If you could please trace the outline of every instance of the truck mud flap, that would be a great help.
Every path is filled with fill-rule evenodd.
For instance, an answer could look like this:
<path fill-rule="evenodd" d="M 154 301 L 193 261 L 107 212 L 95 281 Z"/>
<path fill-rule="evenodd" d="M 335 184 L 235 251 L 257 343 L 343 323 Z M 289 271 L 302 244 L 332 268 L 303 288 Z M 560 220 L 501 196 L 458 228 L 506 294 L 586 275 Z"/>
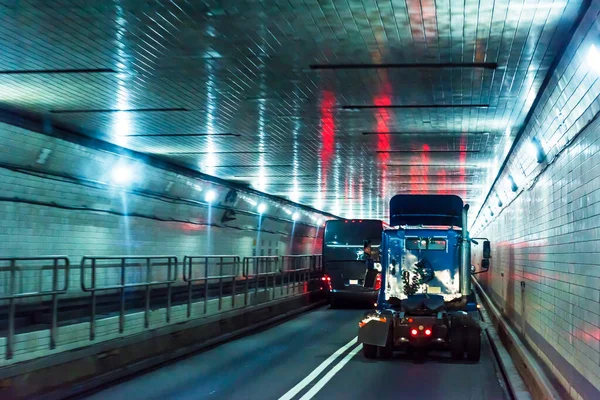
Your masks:
<path fill-rule="evenodd" d="M 380 346 L 382 347 L 386 345 L 388 333 L 391 332 L 389 328 L 390 324 L 389 322 L 385 322 L 371 321 L 359 329 L 358 342 L 373 345 Z"/>

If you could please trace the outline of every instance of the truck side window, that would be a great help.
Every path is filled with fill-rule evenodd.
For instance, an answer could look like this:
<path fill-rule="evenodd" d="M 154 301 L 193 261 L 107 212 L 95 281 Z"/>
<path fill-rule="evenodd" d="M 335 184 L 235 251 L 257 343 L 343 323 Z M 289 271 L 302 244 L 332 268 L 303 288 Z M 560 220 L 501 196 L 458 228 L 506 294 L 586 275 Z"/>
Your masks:
<path fill-rule="evenodd" d="M 420 238 L 406 238 L 405 243 L 405 245 L 406 249 L 411 250 L 415 250 L 424 249 L 427 247 L 425 246 L 420 247 L 421 243 L 421 242 Z"/>

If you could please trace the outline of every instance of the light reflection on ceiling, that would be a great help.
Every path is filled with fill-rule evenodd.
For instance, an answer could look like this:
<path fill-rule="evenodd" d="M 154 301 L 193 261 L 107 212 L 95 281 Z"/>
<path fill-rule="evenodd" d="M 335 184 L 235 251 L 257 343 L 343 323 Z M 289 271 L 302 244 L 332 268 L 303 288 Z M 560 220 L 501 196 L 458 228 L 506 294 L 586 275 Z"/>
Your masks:
<path fill-rule="evenodd" d="M 221 178 L 246 181 L 256 189 L 342 216 L 364 218 L 386 218 L 389 198 L 398 193 L 458 194 L 477 209 L 495 177 L 579 11 L 580 2 L 503 0 L 484 2 L 469 0 L 463 2 L 350 0 L 306 3 L 296 8 L 290 2 L 237 0 L 198 3 L 179 0 L 149 4 L 131 1 L 101 3 L 74 1 L 58 9 L 50 2 L 35 0 L 0 5 L 0 35 L 5 38 L 0 53 L 0 102 L 14 108 L 51 115 L 53 122 L 138 151 L 162 154 L 172 161 Z M 116 112 L 59 112 L 63 110 L 120 110 Z"/>

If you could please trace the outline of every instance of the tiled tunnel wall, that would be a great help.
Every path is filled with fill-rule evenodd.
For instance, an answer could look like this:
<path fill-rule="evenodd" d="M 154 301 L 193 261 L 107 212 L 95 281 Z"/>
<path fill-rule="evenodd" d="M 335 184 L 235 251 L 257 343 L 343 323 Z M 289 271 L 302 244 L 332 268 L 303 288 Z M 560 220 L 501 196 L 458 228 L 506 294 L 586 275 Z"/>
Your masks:
<path fill-rule="evenodd" d="M 476 276 L 493 300 L 503 311 L 526 342 L 544 362 L 572 398 L 600 398 L 600 127 L 597 116 L 600 106 L 600 81 L 598 47 L 600 5 L 593 2 L 541 96 L 531 119 L 488 200 L 474 223 L 473 235 L 488 238 L 493 242 L 491 271 Z M 539 164 L 531 140 L 534 136 L 540 141 L 547 155 L 546 160 Z M 515 180 L 518 189 L 513 193 L 509 175 Z"/>
<path fill-rule="evenodd" d="M 229 188 L 157 168 L 121 157 L 5 124 L 0 124 L 0 218 L 3 227 L 0 231 L 0 257 L 66 255 L 72 260 L 70 290 L 74 296 L 79 292 L 79 263 L 82 256 L 135 255 L 174 255 L 180 259 L 186 255 L 220 254 L 246 256 L 261 255 L 310 254 L 321 253 L 320 224 L 325 218 L 319 214 L 292 208 L 289 204 L 279 204 L 273 200 L 238 191 L 235 199 L 228 197 Z M 112 169 L 121 163 L 128 163 L 135 171 L 137 180 L 126 190 L 101 183 L 110 182 Z M 16 291 L 21 293 L 49 288 L 39 270 L 19 272 Z M 103 269 L 98 285 L 114 281 L 119 269 Z M 8 293 L 8 270 L 0 271 L 0 295 Z M 261 201 L 267 205 L 266 217 L 259 218 L 256 207 Z M 206 205 L 205 196 L 212 189 L 217 197 L 210 208 Z M 222 223 L 221 219 L 228 210 L 235 211 L 235 220 Z M 290 214 L 297 211 L 301 218 L 293 224 Z M 138 273 L 132 268 L 127 274 Z M 159 272 L 153 278 L 160 279 Z"/>

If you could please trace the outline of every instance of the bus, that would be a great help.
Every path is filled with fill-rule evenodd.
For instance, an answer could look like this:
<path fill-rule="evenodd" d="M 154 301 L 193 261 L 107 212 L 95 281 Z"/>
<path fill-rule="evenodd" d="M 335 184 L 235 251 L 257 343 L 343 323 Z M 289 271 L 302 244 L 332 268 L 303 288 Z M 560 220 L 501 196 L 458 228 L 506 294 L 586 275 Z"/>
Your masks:
<path fill-rule="evenodd" d="M 381 282 L 380 275 L 376 272 L 379 261 L 379 248 L 385 223 L 379 220 L 328 220 L 326 224 L 324 233 L 322 257 L 324 276 L 330 295 L 331 306 L 335 307 L 343 303 L 368 303 L 372 306 L 377 298 L 377 294 Z M 370 244 L 374 269 L 368 271 L 366 258 L 364 254 L 364 243 Z"/>

